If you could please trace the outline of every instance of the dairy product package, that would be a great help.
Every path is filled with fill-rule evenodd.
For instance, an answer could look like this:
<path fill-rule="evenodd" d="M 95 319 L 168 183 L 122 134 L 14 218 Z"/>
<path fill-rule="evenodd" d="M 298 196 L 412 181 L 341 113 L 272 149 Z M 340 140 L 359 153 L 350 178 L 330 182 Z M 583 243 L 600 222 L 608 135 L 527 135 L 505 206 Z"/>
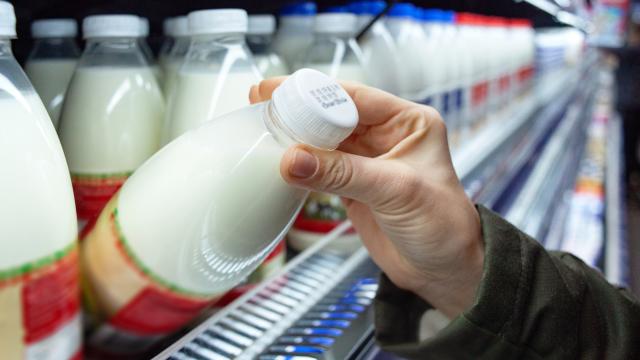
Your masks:
<path fill-rule="evenodd" d="M 100 15 L 84 18 L 83 29 L 87 44 L 70 83 L 62 113 L 59 133 L 72 177 L 78 217 L 82 225 L 97 216 L 111 197 L 134 170 L 158 149 L 161 124 L 164 108 L 162 95 L 152 72 L 140 49 L 137 37 L 139 30 L 138 17 L 130 15 Z"/>
<path fill-rule="evenodd" d="M 77 22 L 73 19 L 46 19 L 33 22 L 30 30 L 34 39 L 34 44 L 25 65 L 25 70 L 45 106 L 54 125 L 57 129 L 61 109 L 64 101 L 65 93 L 74 71 L 80 51 L 75 41 L 77 34 Z"/>
<path fill-rule="evenodd" d="M 175 43 L 176 39 L 176 21 L 178 17 L 171 17 L 163 20 L 163 38 L 161 46 L 158 55 L 158 62 L 162 71 L 166 70 L 165 69 L 166 61 L 172 48 Z"/>
<path fill-rule="evenodd" d="M 12 5 L 0 0 L 0 111 L 3 129 L 0 133 L 0 242 L 2 249 L 0 253 L 0 351 L 2 359 L 80 359 L 82 348 L 78 269 L 77 228 L 71 183 L 66 163 L 56 132 L 44 106 L 12 54 L 10 40 L 15 37 L 15 18 Z"/>
<path fill-rule="evenodd" d="M 313 39 L 314 16 L 316 15 L 317 7 L 314 2 L 304 1 L 291 4 L 286 6 L 281 9 L 279 19 L 279 27 L 273 42 L 273 49 L 285 62 L 290 72 L 294 71 L 296 62 L 298 62 L 302 52 L 305 51 Z"/>
<path fill-rule="evenodd" d="M 273 39 L 273 34 L 275 30 L 275 17 L 272 15 L 249 15 L 247 38 L 247 43 L 252 53 L 256 65 L 262 76 L 266 78 L 278 76 L 282 76 L 288 74 L 288 69 L 282 59 L 273 51 L 271 47 Z"/>
<path fill-rule="evenodd" d="M 251 54 L 243 40 L 247 29 L 247 13 L 242 9 L 196 10 L 188 15 L 188 21 L 191 37 L 191 43 L 185 59 L 181 66 L 173 89 L 169 95 L 163 138 L 165 143 L 193 128 L 218 116 L 240 108 L 249 104 L 248 94 L 251 86 L 258 83 L 262 78 L 253 62 Z"/>
<path fill-rule="evenodd" d="M 396 45 L 397 51 L 397 56 L 401 59 L 402 63 L 399 74 L 401 92 L 400 93 L 402 97 L 413 101 L 430 105 L 431 100 L 426 92 L 429 90 L 426 81 L 427 76 L 424 61 L 429 56 L 427 47 L 425 46 L 427 41 L 423 30 L 418 21 L 419 15 L 417 8 L 413 5 L 409 3 L 397 3 L 392 6 L 385 19 L 385 24 L 392 36 Z"/>
<path fill-rule="evenodd" d="M 134 173 L 82 237 L 82 268 L 86 281 L 85 295 L 92 318 L 101 324 L 89 339 L 96 344 L 131 343 L 140 348 L 182 327 L 248 276 L 277 245 L 291 225 L 309 192 L 286 185 L 280 174 L 280 160 L 287 147 L 298 142 L 332 150 L 351 133 L 358 120 L 357 110 L 346 92 L 332 79 L 314 70 L 304 69 L 291 76 L 274 92 L 272 100 L 233 111 L 185 133 L 165 146 Z"/>
<path fill-rule="evenodd" d="M 160 66 L 164 76 L 163 87 L 165 98 L 169 98 L 175 84 L 178 72 L 184 60 L 189 48 L 190 42 L 188 27 L 188 21 L 186 15 L 170 19 L 170 33 L 174 40 L 171 42 L 170 46 L 166 51 L 159 59 Z"/>
<path fill-rule="evenodd" d="M 314 28 L 314 39 L 310 46 L 305 50 L 300 58 L 297 66 L 316 69 L 332 77 L 339 79 L 369 83 L 362 61 L 362 53 L 354 38 L 357 22 L 356 16 L 350 13 L 321 13 L 316 16 Z"/>
<path fill-rule="evenodd" d="M 396 95 L 400 95 L 400 73 L 401 63 L 394 41 L 383 20 L 377 20 L 369 29 L 359 41 L 359 44 L 361 49 L 363 65 L 368 76 L 368 84 Z M 349 5 L 349 10 L 357 15 L 357 33 L 361 30 L 377 15 L 385 9 L 387 3 L 381 1 L 360 1 L 354 2 Z"/>

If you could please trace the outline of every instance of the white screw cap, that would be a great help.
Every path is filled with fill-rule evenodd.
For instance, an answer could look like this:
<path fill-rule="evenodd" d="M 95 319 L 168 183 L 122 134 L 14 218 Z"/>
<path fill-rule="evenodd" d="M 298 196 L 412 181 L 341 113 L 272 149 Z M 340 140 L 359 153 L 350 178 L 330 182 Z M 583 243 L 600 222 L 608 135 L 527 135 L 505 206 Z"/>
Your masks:
<path fill-rule="evenodd" d="M 315 16 L 314 31 L 318 33 L 348 33 L 353 34 L 356 30 L 357 22 L 357 18 L 354 14 L 348 13 L 322 13 Z"/>
<path fill-rule="evenodd" d="M 0 1 L 0 37 L 16 37 L 16 20 L 13 5 L 10 3 L 4 1 Z"/>
<path fill-rule="evenodd" d="M 257 35 L 266 34 L 270 34 L 274 33 L 276 24 L 275 16 L 266 14 L 268 15 L 253 15 L 249 16 L 248 25 L 248 34 L 253 34 Z"/>
<path fill-rule="evenodd" d="M 140 33 L 140 21 L 137 15 L 96 15 L 94 16 L 89 16 L 83 19 L 83 38 L 106 37 L 138 37 Z"/>
<path fill-rule="evenodd" d="M 140 31 L 139 36 L 145 38 L 149 36 L 150 28 L 149 20 L 148 19 L 143 17 L 139 17 L 139 21 Z"/>
<path fill-rule="evenodd" d="M 337 148 L 339 144 L 351 134 L 358 122 L 358 113 L 354 103 L 346 91 L 338 84 L 336 80 L 318 71 L 310 69 L 302 69 L 297 71 L 284 81 L 274 92 L 272 96 L 272 103 L 276 113 L 295 138 L 302 142 L 319 148 L 331 150 Z"/>
<path fill-rule="evenodd" d="M 77 23 L 74 19 L 67 18 L 63 19 L 46 19 L 34 21 L 31 26 L 32 38 L 56 38 L 73 37 L 77 36 L 78 28 Z"/>
<path fill-rule="evenodd" d="M 165 36 L 178 37 L 188 36 L 188 21 L 186 16 L 180 16 L 176 17 L 169 18 L 164 20 L 163 25 L 163 31 Z"/>
<path fill-rule="evenodd" d="M 195 11 L 188 14 L 188 24 L 190 35 L 202 35 L 228 33 L 247 33 L 248 17 L 246 11 L 242 9 L 216 9 L 214 10 L 205 10 Z"/>

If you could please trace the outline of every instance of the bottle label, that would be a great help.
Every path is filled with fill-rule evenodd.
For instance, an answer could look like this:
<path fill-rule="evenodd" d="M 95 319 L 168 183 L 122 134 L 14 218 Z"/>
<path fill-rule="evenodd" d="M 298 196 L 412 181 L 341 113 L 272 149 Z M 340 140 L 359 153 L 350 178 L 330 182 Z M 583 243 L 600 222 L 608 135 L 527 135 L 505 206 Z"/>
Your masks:
<path fill-rule="evenodd" d="M 96 221 L 87 226 L 82 243 L 83 292 L 86 306 L 96 329 L 90 340 L 90 344 L 103 348 L 113 348 L 116 344 L 124 346 L 123 351 L 143 350 L 144 345 L 149 346 L 162 337 L 184 326 L 217 300 L 221 294 L 197 294 L 165 280 L 156 274 L 139 259 L 128 244 L 118 223 L 117 194 L 108 203 Z M 135 349 L 126 347 L 133 343 L 137 344 Z"/>
<path fill-rule="evenodd" d="M 455 109 L 458 111 L 462 109 L 464 105 L 464 96 L 463 89 L 461 88 L 457 88 L 459 89 L 454 90 L 454 99 Z"/>
<path fill-rule="evenodd" d="M 487 99 L 489 87 L 489 82 L 484 81 L 474 85 L 472 89 L 472 104 L 475 108 L 475 106 L 480 106 L 485 103 Z"/>
<path fill-rule="evenodd" d="M 0 270 L 0 352 L 3 358 L 14 359 L 81 359 L 81 326 L 78 279 L 78 254 L 76 242 L 66 248 L 31 263 L 7 270 Z"/>
<path fill-rule="evenodd" d="M 107 174 L 96 175 L 71 173 L 71 177 L 75 200 L 78 218 L 84 220 L 90 220 L 98 216 L 106 204 L 119 189 L 131 174 L 131 172 Z"/>
<path fill-rule="evenodd" d="M 499 78 L 499 89 L 500 93 L 505 93 L 509 91 L 510 87 L 510 78 L 508 74 L 505 74 Z"/>

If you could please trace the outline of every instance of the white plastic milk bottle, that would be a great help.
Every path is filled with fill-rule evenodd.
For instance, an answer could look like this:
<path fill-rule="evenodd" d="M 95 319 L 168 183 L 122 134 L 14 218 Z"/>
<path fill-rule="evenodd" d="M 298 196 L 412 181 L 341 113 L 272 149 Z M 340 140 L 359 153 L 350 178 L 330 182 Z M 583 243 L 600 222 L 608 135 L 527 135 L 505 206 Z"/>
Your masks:
<path fill-rule="evenodd" d="M 171 31 L 174 37 L 174 40 L 168 52 L 164 58 L 160 58 L 160 64 L 164 75 L 163 90 L 166 98 L 168 99 L 175 86 L 178 73 L 188 51 L 190 43 L 190 39 L 188 27 L 188 21 L 186 16 L 182 16 L 171 19 Z"/>
<path fill-rule="evenodd" d="M 72 177 L 78 217 L 83 223 L 97 216 L 106 203 L 132 172 L 158 149 L 164 107 L 162 95 L 153 74 L 140 49 L 137 39 L 139 32 L 139 18 L 132 15 L 100 15 L 84 18 L 83 31 L 87 43 L 69 87 L 62 112 L 59 133 Z"/>
<path fill-rule="evenodd" d="M 317 14 L 317 7 L 315 3 L 306 1 L 288 5 L 282 8 L 280 12 L 279 23 L 279 27 L 274 40 L 273 46 L 275 51 L 285 62 L 290 72 L 295 69 L 294 63 L 299 60 L 300 55 L 309 45 L 313 39 L 314 16 Z"/>
<path fill-rule="evenodd" d="M 247 38 L 247 43 L 252 53 L 255 62 L 258 69 L 265 78 L 280 76 L 288 74 L 287 67 L 281 58 L 271 48 L 276 24 L 274 15 L 249 15 Z"/>
<path fill-rule="evenodd" d="M 90 310 L 106 322 L 108 330 L 97 329 L 98 338 L 113 340 L 117 331 L 130 339 L 151 342 L 182 327 L 253 271 L 287 232 L 307 195 L 308 191 L 288 186 L 280 176 L 280 163 L 283 153 L 292 144 L 303 143 L 327 150 L 334 149 L 351 133 L 358 121 L 357 110 L 349 95 L 332 79 L 317 71 L 304 69 L 295 73 L 277 88 L 271 100 L 243 108 L 220 117 L 184 134 L 168 144 L 137 170 L 105 208 L 97 221 L 82 240 L 83 272 L 89 284 L 87 297 L 97 299 Z"/>
<path fill-rule="evenodd" d="M 188 15 L 189 26 L 192 39 L 186 58 L 179 71 L 174 90 L 169 95 L 164 138 L 167 142 L 215 117 L 243 107 L 249 104 L 248 94 L 251 86 L 258 83 L 262 78 L 254 63 L 250 52 L 245 43 L 248 19 L 245 11 L 241 9 L 198 10 Z"/>
<path fill-rule="evenodd" d="M 321 13 L 316 16 L 314 28 L 314 41 L 303 53 L 297 66 L 316 69 L 334 78 L 367 83 L 367 76 L 362 61 L 362 53 L 354 38 L 357 20 L 355 15 L 350 13 Z"/>
<path fill-rule="evenodd" d="M 64 99 L 66 90 L 73 74 L 80 52 L 75 40 L 77 33 L 77 22 L 73 19 L 46 19 L 33 22 L 31 26 L 32 37 L 36 40 L 25 65 L 25 70 L 33 85 L 43 102 L 55 127 L 58 125 L 60 113 Z"/>
<path fill-rule="evenodd" d="M 64 156 L 56 132 L 42 103 L 26 76 L 12 55 L 10 39 L 16 37 L 13 7 L 8 2 L 0 1 L 0 122 L 2 126 L 0 133 L 0 235 L 0 355 L 3 359 L 76 359 L 81 357 L 81 333 L 77 237 L 77 228 L 71 183 Z"/>
<path fill-rule="evenodd" d="M 176 39 L 175 28 L 175 24 L 177 17 L 171 17 L 163 20 L 163 39 L 158 55 L 158 62 L 160 67 L 162 71 L 164 71 L 167 58 L 174 44 Z"/>
<path fill-rule="evenodd" d="M 360 47 L 362 51 L 362 59 L 364 67 L 368 76 L 368 81 L 370 85 L 381 89 L 396 95 L 400 95 L 400 81 L 399 76 L 401 64 L 393 38 L 386 27 L 384 21 L 378 20 L 371 26 L 359 42 Z M 384 10 L 387 5 L 383 0 L 377 1 L 360 1 L 351 3 L 349 6 L 350 11 L 357 15 L 357 32 L 361 31 L 373 18 Z"/>

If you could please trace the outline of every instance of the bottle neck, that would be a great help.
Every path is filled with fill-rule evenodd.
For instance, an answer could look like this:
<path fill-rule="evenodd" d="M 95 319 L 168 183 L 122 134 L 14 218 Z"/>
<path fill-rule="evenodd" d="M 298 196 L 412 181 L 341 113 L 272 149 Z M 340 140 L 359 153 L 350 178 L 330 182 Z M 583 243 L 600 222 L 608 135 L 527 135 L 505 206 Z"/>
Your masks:
<path fill-rule="evenodd" d="M 346 41 L 347 41 L 354 36 L 352 32 L 315 32 L 315 38 L 320 40 L 329 39 L 329 40 L 334 39 L 338 39 Z"/>
<path fill-rule="evenodd" d="M 63 38 L 59 37 L 57 38 L 44 38 L 36 39 L 34 43 L 33 49 L 30 55 L 30 58 L 67 58 L 74 59 L 80 57 L 80 51 L 76 43 L 74 38 L 66 37 Z"/>
<path fill-rule="evenodd" d="M 0 38 L 0 57 L 6 57 L 10 56 L 12 57 L 13 55 L 11 47 L 11 40 L 7 38 Z"/>
<path fill-rule="evenodd" d="M 87 43 L 79 64 L 79 66 L 98 66 L 137 67 L 149 65 L 141 49 L 139 39 L 135 37 L 115 37 L 111 38 L 91 38 L 87 39 Z"/>
<path fill-rule="evenodd" d="M 265 104 L 263 117 L 266 128 L 282 146 L 287 147 L 299 143 L 303 143 L 290 129 L 284 122 L 275 105 L 274 101 L 270 100 Z"/>
<path fill-rule="evenodd" d="M 222 33 L 220 34 L 208 34 L 196 35 L 192 36 L 191 40 L 192 44 L 199 44 L 214 43 L 226 45 L 243 44 L 245 40 L 245 33 Z"/>
<path fill-rule="evenodd" d="M 253 54 L 263 54 L 268 52 L 272 42 L 273 38 L 273 34 L 248 34 L 246 38 L 247 44 Z"/>

